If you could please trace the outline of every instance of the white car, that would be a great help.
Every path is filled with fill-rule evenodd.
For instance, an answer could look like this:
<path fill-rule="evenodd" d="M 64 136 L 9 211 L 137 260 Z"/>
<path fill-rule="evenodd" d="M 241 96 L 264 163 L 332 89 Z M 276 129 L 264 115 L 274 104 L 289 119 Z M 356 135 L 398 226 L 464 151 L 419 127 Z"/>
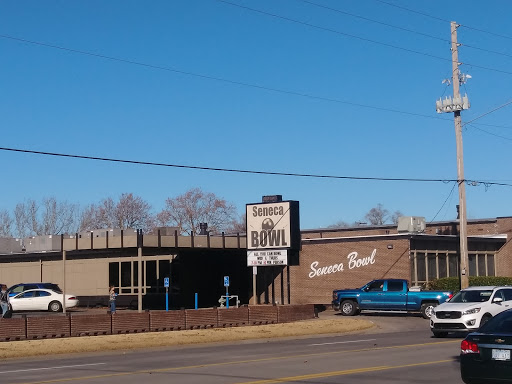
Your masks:
<path fill-rule="evenodd" d="M 430 323 L 431 331 L 435 337 L 445 337 L 450 332 L 473 332 L 478 330 L 480 326 L 499 313 L 512 308 L 512 286 L 476 286 L 464 289 L 455 294 L 450 300 L 434 308 Z"/>
<path fill-rule="evenodd" d="M 9 298 L 13 312 L 20 311 L 45 311 L 58 312 L 62 310 L 63 306 L 63 294 L 49 289 L 44 289 L 35 289 L 27 290 Z M 76 296 L 66 294 L 66 309 L 74 307 L 78 305 L 78 300 Z"/>

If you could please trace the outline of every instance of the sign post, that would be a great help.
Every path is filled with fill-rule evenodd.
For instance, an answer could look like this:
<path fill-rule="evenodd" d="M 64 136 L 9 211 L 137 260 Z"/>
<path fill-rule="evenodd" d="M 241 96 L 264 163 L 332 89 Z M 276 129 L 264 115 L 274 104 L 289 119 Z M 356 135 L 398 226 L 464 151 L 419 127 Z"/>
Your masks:
<path fill-rule="evenodd" d="M 229 276 L 224 276 L 224 285 L 226 288 L 226 308 L 229 308 L 229 295 L 228 291 L 229 285 Z"/>
<path fill-rule="evenodd" d="M 165 277 L 164 280 L 164 286 L 166 289 L 166 311 L 168 311 L 169 305 L 168 292 L 170 283 L 169 281 L 169 277 Z"/>

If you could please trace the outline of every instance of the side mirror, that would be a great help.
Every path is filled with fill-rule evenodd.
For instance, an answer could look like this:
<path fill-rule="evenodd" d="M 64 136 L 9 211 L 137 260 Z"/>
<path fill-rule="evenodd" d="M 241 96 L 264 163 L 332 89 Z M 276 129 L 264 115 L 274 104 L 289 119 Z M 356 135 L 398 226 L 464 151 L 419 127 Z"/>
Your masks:
<path fill-rule="evenodd" d="M 492 302 L 495 303 L 499 303 L 503 302 L 503 299 L 500 297 L 495 297 Z"/>

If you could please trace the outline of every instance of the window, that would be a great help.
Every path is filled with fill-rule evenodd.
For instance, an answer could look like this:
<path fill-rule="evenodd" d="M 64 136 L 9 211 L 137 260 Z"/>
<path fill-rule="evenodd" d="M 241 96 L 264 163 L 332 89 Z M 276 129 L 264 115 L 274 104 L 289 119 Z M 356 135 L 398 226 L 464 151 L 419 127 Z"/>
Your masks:
<path fill-rule="evenodd" d="M 119 282 L 119 263 L 117 262 L 110 262 L 109 265 L 109 284 L 113 285 L 117 287 L 120 285 Z"/>
<path fill-rule="evenodd" d="M 388 281 L 387 286 L 387 291 L 403 291 L 403 282 L 399 281 Z"/>
<path fill-rule="evenodd" d="M 384 282 L 380 280 L 379 280 L 371 283 L 368 287 L 368 291 L 383 291 L 383 286 Z"/>
<path fill-rule="evenodd" d="M 503 293 L 504 301 L 508 301 L 512 300 L 512 289 L 503 289 L 502 291 Z"/>
<path fill-rule="evenodd" d="M 445 254 L 442 254 L 438 255 L 439 274 L 439 278 L 442 278 L 447 277 L 447 257 Z"/>

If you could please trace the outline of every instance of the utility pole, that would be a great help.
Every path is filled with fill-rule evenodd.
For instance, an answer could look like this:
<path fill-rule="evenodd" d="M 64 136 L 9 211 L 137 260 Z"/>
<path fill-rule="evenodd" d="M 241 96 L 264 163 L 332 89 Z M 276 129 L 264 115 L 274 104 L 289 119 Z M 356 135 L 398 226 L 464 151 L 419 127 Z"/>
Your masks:
<path fill-rule="evenodd" d="M 449 98 L 436 101 L 436 108 L 438 113 L 447 112 L 454 112 L 454 119 L 456 140 L 457 162 L 457 177 L 459 196 L 459 229 L 460 251 L 460 281 L 461 289 L 469 287 L 469 279 L 467 235 L 466 199 L 465 188 L 462 133 L 461 111 L 470 107 L 467 95 L 461 98 L 460 93 L 460 77 L 458 55 L 457 28 L 460 26 L 455 22 L 451 22 L 451 40 L 452 62 L 452 70 L 453 100 Z"/>

